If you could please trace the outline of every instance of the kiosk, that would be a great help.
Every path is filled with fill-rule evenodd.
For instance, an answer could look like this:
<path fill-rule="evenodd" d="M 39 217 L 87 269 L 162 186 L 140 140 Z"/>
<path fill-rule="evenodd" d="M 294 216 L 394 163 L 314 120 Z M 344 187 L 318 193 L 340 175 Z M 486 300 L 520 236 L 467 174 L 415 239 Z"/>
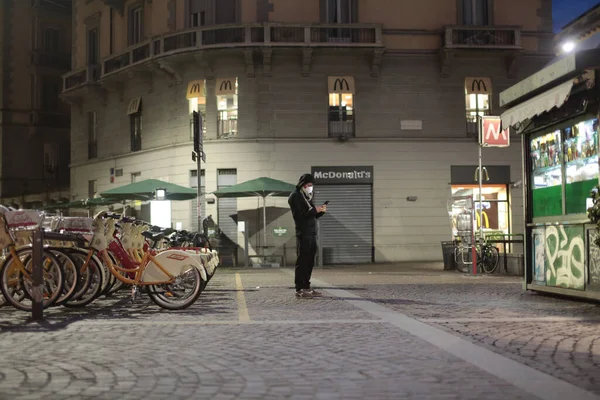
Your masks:
<path fill-rule="evenodd" d="M 543 69 L 501 93 L 499 104 L 507 110 L 501 116 L 503 129 L 510 126 L 511 131 L 521 134 L 523 162 L 523 185 L 525 204 L 525 262 L 524 289 L 587 298 L 600 299 L 600 248 L 593 243 L 597 233 L 595 225 L 590 222 L 586 210 L 593 204 L 590 193 L 598 184 L 599 175 L 598 152 L 598 125 L 600 88 L 597 83 L 600 76 L 600 48 L 592 48 L 561 56 Z"/>

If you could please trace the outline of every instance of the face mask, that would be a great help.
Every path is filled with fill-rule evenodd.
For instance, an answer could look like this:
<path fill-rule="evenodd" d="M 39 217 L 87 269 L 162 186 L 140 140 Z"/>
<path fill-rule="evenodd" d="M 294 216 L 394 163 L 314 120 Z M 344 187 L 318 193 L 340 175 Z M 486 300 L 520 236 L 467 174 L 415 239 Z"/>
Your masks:
<path fill-rule="evenodd" d="M 306 186 L 305 190 L 307 194 L 312 194 L 313 190 L 313 187 L 311 186 L 307 187 Z"/>

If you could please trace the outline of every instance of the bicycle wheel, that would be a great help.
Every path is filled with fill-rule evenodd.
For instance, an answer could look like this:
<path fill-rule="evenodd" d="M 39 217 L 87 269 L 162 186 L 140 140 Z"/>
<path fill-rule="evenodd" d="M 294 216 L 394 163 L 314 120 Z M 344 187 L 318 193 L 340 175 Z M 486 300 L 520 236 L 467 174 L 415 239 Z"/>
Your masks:
<path fill-rule="evenodd" d="M 15 308 L 25 311 L 32 311 L 32 296 L 33 282 L 31 276 L 26 277 L 18 266 L 16 260 L 10 254 L 3 263 L 0 273 L 0 277 L 1 283 L 0 288 L 6 300 L 12 304 Z M 64 282 L 60 261 L 49 251 L 44 248 L 42 256 L 43 278 L 43 297 L 42 306 L 44 309 L 50 307 L 61 295 Z M 17 255 L 24 265 L 26 271 L 30 274 L 33 270 L 32 259 L 32 248 L 22 248 L 17 251 Z"/>
<path fill-rule="evenodd" d="M 103 275 L 99 265 L 99 261 L 97 257 L 93 256 L 84 271 L 81 270 L 87 259 L 88 255 L 87 251 L 80 249 L 71 249 L 70 255 L 73 257 L 79 268 L 81 273 L 80 284 L 77 292 L 69 301 L 65 302 L 64 306 L 69 308 L 82 307 L 89 304 L 99 296 L 102 290 L 103 284 Z"/>
<path fill-rule="evenodd" d="M 482 249 L 481 260 L 481 267 L 484 272 L 490 274 L 494 272 L 498 265 L 499 261 L 499 254 L 497 248 L 489 245 L 485 245 Z"/>
<path fill-rule="evenodd" d="M 203 280 L 198 269 L 193 266 L 188 266 L 177 276 L 174 284 L 166 285 L 151 285 L 148 289 L 148 295 L 153 302 L 162 308 L 170 310 L 181 310 L 189 307 L 196 301 L 202 291 Z"/>
<path fill-rule="evenodd" d="M 59 297 L 54 305 L 57 306 L 62 305 L 76 294 L 77 288 L 80 278 L 80 273 L 74 259 L 60 248 L 48 248 L 57 258 L 61 264 L 64 282 L 62 295 Z"/>

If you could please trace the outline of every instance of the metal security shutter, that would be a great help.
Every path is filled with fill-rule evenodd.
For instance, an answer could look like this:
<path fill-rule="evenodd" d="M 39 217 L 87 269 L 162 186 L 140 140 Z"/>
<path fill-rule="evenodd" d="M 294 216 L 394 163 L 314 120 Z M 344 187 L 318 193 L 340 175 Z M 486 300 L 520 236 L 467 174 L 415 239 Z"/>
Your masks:
<path fill-rule="evenodd" d="M 197 214 L 197 200 L 195 197 L 192 201 L 191 218 L 191 225 L 193 231 L 198 231 Z M 197 177 L 196 170 L 192 170 L 194 171 L 190 171 L 190 187 L 195 189 L 197 186 Z M 205 170 L 201 170 L 201 192 L 204 197 L 206 195 L 205 188 Z M 206 200 L 201 205 L 201 215 L 203 219 L 206 218 Z"/>
<path fill-rule="evenodd" d="M 237 213 L 237 198 L 225 198 L 223 199 L 218 199 L 218 219 L 217 223 L 224 237 L 221 238 L 219 246 L 219 253 L 222 254 L 223 264 L 229 264 L 230 258 L 232 264 L 236 265 L 237 253 L 237 226 L 231 216 Z M 225 169 L 223 170 L 218 170 L 217 183 L 217 189 L 225 188 L 237 184 L 237 173 L 236 169 Z"/>
<path fill-rule="evenodd" d="M 348 264 L 371 263 L 373 259 L 373 234 L 372 185 L 328 185 L 315 187 L 315 205 L 320 205 L 329 199 L 328 212 L 319 219 L 320 227 L 320 240 L 323 257 L 323 264 Z"/>

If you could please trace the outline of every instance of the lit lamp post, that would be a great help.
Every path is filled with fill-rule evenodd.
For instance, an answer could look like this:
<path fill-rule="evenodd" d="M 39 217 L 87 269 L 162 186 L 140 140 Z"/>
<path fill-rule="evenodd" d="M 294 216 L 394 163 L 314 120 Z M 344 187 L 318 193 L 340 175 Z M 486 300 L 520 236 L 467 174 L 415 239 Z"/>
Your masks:
<path fill-rule="evenodd" d="M 155 194 L 155 200 L 165 200 L 166 198 L 166 189 L 163 189 L 157 188 Z"/>
<path fill-rule="evenodd" d="M 574 42 L 572 41 L 568 41 L 562 44 L 562 49 L 564 53 L 568 53 L 572 52 L 575 48 L 576 46 Z"/>

